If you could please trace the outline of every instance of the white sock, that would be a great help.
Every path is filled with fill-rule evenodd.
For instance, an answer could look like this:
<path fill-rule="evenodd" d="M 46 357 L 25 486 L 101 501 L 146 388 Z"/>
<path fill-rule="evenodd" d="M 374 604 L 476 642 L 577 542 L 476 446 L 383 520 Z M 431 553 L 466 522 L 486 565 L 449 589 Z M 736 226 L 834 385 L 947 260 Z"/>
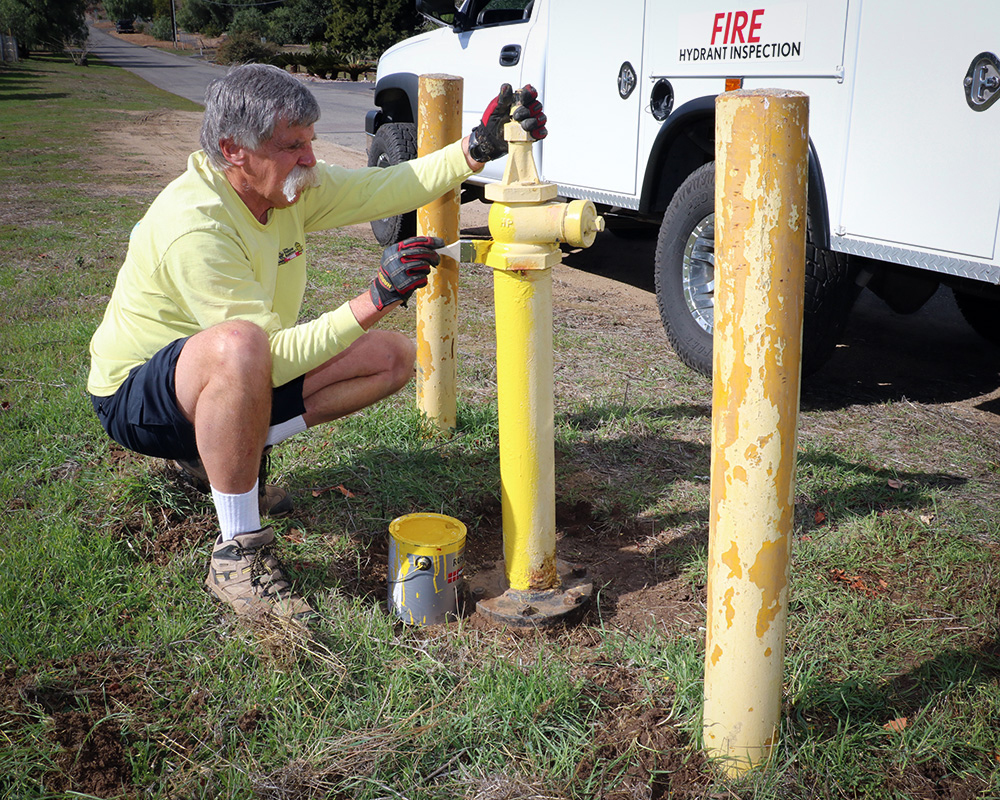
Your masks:
<path fill-rule="evenodd" d="M 211 491 L 218 517 L 221 531 L 221 540 L 226 541 L 231 540 L 238 534 L 259 530 L 261 526 L 258 499 L 258 482 L 255 482 L 254 487 L 246 493 L 230 494 L 219 492 L 213 486 Z"/>
<path fill-rule="evenodd" d="M 265 446 L 273 446 L 285 440 L 298 433 L 305 431 L 307 428 L 303 414 L 281 423 L 270 426 Z"/>

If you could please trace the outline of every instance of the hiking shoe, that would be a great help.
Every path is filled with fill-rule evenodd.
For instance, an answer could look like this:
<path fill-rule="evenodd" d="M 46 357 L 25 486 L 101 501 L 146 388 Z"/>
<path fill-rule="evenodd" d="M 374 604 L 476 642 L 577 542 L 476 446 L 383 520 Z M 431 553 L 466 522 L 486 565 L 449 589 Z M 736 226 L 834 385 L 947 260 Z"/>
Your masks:
<path fill-rule="evenodd" d="M 260 514 L 264 516 L 278 516 L 290 513 L 293 509 L 293 502 L 289 493 L 283 488 L 265 483 L 270 461 L 269 454 L 272 447 L 268 446 L 263 451 L 260 464 L 258 485 Z M 188 461 L 176 459 L 168 462 L 168 466 L 179 475 L 180 479 L 202 493 L 210 494 L 211 489 L 207 474 L 200 459 Z"/>
<path fill-rule="evenodd" d="M 279 617 L 303 620 L 316 614 L 311 607 L 293 591 L 290 583 L 284 576 L 281 563 L 270 551 L 276 537 L 272 527 L 241 534 L 228 541 L 222 541 L 220 535 L 213 548 L 209 572 L 205 585 L 213 596 L 234 608 L 238 615 L 272 613 Z"/>
<path fill-rule="evenodd" d="M 167 461 L 168 469 L 176 474 L 177 479 L 202 493 L 209 494 L 211 489 L 206 472 L 200 459 L 189 461 L 177 459 Z"/>

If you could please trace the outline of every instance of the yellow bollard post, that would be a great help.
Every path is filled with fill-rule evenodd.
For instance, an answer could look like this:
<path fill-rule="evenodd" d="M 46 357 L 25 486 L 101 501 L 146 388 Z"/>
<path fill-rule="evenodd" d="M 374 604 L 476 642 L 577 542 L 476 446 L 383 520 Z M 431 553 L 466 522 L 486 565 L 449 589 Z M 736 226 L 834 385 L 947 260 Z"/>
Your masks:
<path fill-rule="evenodd" d="M 442 431 L 450 433 L 456 426 L 456 351 L 459 266 L 456 260 L 443 255 L 440 265 L 431 271 L 427 287 L 416 293 L 417 378 L 416 383 L 417 407 Z M 430 74 L 419 76 L 417 156 L 429 154 L 462 137 L 462 78 L 448 75 Z M 418 234 L 441 237 L 447 244 L 459 239 L 460 191 L 455 189 L 417 211 Z"/>
<path fill-rule="evenodd" d="M 808 97 L 801 93 L 781 90 L 755 90 L 724 93 L 716 101 L 715 290 L 710 534 L 703 734 L 705 748 L 735 776 L 767 760 L 776 739 L 780 720 L 788 593 L 788 567 L 793 516 L 803 308 L 808 150 Z"/>

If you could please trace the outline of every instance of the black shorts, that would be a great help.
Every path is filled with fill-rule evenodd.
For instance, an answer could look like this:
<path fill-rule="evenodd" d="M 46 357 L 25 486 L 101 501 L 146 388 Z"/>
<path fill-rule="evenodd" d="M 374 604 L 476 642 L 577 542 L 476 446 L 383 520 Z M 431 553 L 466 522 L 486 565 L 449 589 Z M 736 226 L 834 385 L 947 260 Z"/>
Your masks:
<path fill-rule="evenodd" d="M 194 428 L 178 407 L 175 391 L 175 372 L 177 360 L 188 338 L 182 338 L 171 343 L 152 356 L 149 361 L 132 369 L 115 394 L 109 397 L 91 396 L 92 403 L 102 426 L 111 438 L 129 450 L 157 458 L 191 460 L 198 457 Z M 272 390 L 271 426 L 303 414 L 305 410 L 302 392 L 304 375 Z"/>

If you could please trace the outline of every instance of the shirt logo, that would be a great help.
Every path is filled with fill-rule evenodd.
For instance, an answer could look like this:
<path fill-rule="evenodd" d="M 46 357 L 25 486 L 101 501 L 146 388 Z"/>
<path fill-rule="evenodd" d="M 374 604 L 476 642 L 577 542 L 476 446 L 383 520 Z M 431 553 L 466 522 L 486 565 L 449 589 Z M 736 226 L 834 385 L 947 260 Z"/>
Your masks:
<path fill-rule="evenodd" d="M 303 245 L 297 241 L 293 246 L 285 248 L 279 251 L 277 262 L 279 266 L 285 264 L 293 259 L 302 255 L 303 251 Z"/>

